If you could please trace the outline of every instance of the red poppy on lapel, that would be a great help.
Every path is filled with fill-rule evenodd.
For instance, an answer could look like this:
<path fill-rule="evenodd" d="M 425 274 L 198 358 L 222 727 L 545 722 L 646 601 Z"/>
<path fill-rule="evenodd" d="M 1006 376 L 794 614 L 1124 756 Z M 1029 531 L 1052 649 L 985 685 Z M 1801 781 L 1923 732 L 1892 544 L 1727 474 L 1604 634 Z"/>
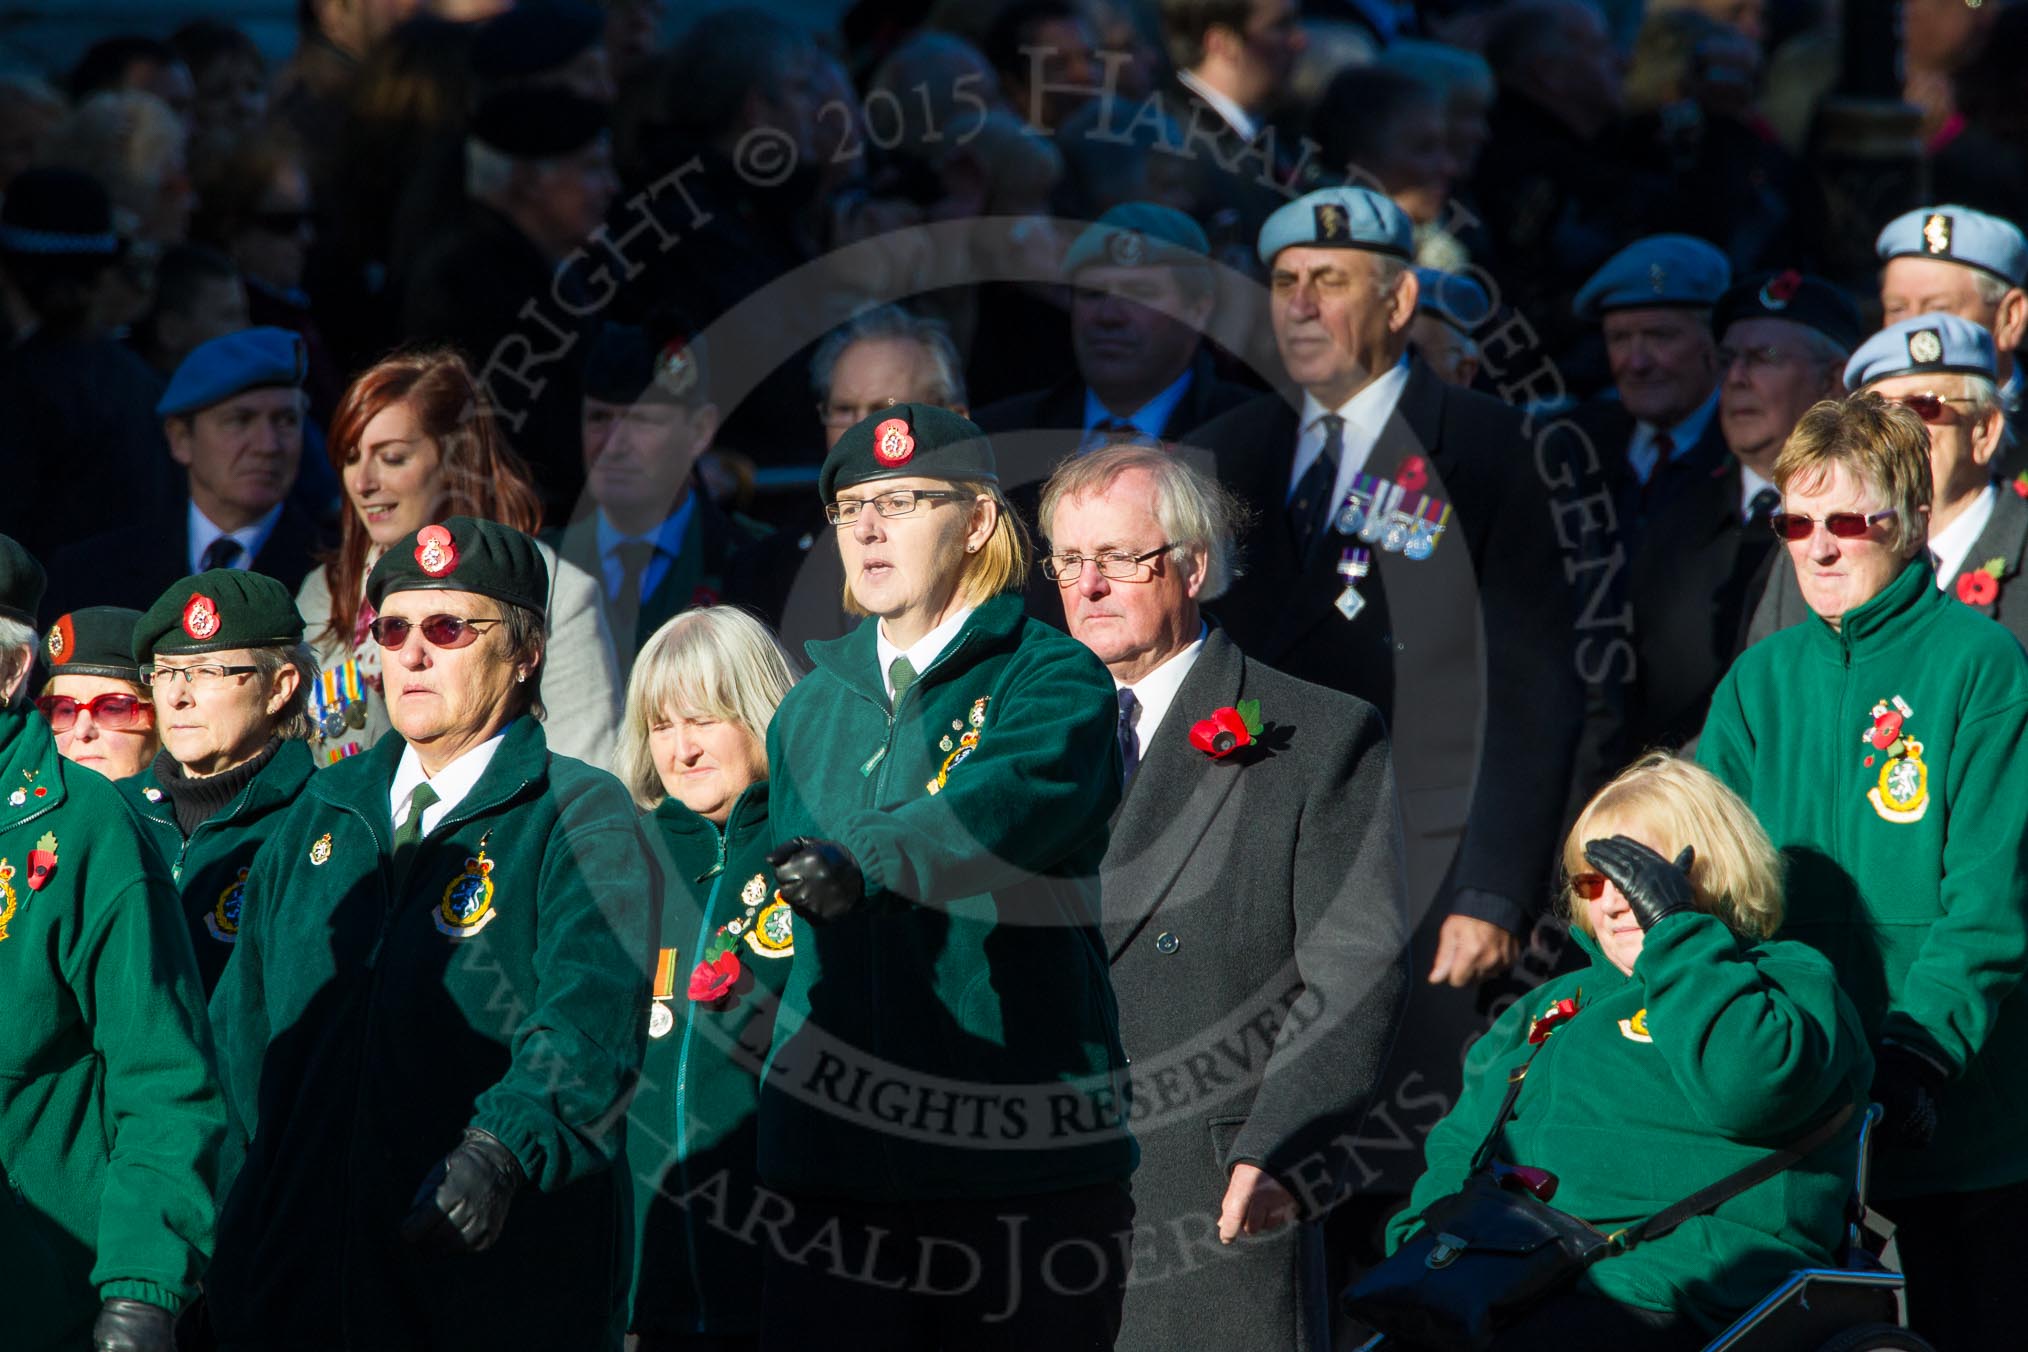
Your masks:
<path fill-rule="evenodd" d="M 1428 471 L 1426 459 L 1420 455 L 1411 455 L 1401 462 L 1395 474 L 1395 482 L 1406 492 L 1419 492 L 1428 484 Z"/>
<path fill-rule="evenodd" d="M 1568 997 L 1557 1001 L 1542 1015 L 1531 1023 L 1527 1040 L 1531 1045 L 1538 1045 L 1546 1041 L 1554 1028 L 1573 1017 L 1579 1011 L 1579 997 Z"/>
<path fill-rule="evenodd" d="M 689 983 L 688 996 L 690 1000 L 702 1003 L 714 1002 L 730 994 L 740 979 L 742 967 L 738 954 L 730 949 L 715 958 L 699 963 L 693 970 Z"/>
<path fill-rule="evenodd" d="M 1215 759 L 1221 759 L 1250 744 L 1259 736 L 1262 729 L 1258 701 L 1250 700 L 1215 710 L 1210 717 L 1199 721 L 1190 728 L 1189 736 L 1191 744 Z"/>

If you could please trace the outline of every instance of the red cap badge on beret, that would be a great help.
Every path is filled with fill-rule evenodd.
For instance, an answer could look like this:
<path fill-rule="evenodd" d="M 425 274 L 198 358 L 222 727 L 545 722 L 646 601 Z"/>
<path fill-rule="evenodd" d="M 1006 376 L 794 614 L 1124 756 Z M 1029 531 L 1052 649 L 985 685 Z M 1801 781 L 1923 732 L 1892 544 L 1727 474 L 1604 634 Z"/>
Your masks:
<path fill-rule="evenodd" d="M 221 621 L 215 600 L 200 593 L 193 593 L 187 602 L 182 614 L 182 627 L 185 633 L 194 640 L 203 641 L 210 639 L 218 633 Z"/>
<path fill-rule="evenodd" d="M 653 381 L 658 387 L 673 397 L 681 399 L 691 393 L 697 382 L 697 365 L 695 357 L 681 338 L 675 338 L 666 343 L 660 351 L 654 365 Z"/>
<path fill-rule="evenodd" d="M 52 663 L 60 663 L 64 657 L 74 646 L 74 635 L 71 616 L 65 615 L 60 618 L 50 632 L 46 641 L 46 650 Z"/>
<path fill-rule="evenodd" d="M 896 417 L 885 420 L 874 428 L 874 454 L 881 463 L 892 466 L 906 463 L 912 456 L 915 444 L 909 425 L 905 419 Z"/>
<path fill-rule="evenodd" d="M 430 577 L 442 577 L 453 571 L 458 561 L 458 555 L 452 535 L 443 525 L 432 525 L 419 530 L 414 555 L 421 570 Z"/>
<path fill-rule="evenodd" d="M 1764 308 L 1775 310 L 1784 309 L 1794 298 L 1803 280 L 1799 270 L 1789 269 L 1771 278 L 1763 287 L 1760 294 L 1760 300 Z"/>

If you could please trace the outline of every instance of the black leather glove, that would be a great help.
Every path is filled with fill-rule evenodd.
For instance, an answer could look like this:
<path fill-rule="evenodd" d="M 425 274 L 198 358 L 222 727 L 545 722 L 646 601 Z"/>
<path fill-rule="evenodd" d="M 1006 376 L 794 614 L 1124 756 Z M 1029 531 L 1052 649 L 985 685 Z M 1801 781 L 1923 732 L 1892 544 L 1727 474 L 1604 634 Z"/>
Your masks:
<path fill-rule="evenodd" d="M 175 1352 L 174 1316 L 168 1309 L 140 1300 L 116 1297 L 105 1299 L 95 1322 L 92 1335 L 94 1352 Z"/>
<path fill-rule="evenodd" d="M 1651 848 L 1622 834 L 1610 838 L 1586 842 L 1583 856 L 1620 890 L 1644 933 L 1666 915 L 1695 908 L 1694 892 L 1688 873 L 1694 859 L 1694 848 L 1686 845 L 1672 864 Z"/>
<path fill-rule="evenodd" d="M 402 1238 L 411 1243 L 436 1253 L 479 1252 L 491 1246 L 501 1234 L 511 1198 L 526 1180 L 518 1160 L 500 1140 L 485 1131 L 468 1127 L 460 1145 L 434 1167 L 419 1187 L 411 1212 L 401 1225 Z"/>
<path fill-rule="evenodd" d="M 850 913 L 864 896 L 864 880 L 861 870 L 849 852 L 837 842 L 799 836 L 786 842 L 765 856 L 774 867 L 778 892 L 791 908 L 811 922 L 821 924 Z"/>
<path fill-rule="evenodd" d="M 1884 1109 L 1878 1131 L 1882 1143 L 1905 1149 L 1923 1149 L 1931 1143 L 1938 1125 L 1938 1099 L 1947 1077 L 1942 1070 L 1920 1054 L 1894 1044 L 1883 1044 L 1875 1049 L 1875 1072 L 1870 1097 Z"/>

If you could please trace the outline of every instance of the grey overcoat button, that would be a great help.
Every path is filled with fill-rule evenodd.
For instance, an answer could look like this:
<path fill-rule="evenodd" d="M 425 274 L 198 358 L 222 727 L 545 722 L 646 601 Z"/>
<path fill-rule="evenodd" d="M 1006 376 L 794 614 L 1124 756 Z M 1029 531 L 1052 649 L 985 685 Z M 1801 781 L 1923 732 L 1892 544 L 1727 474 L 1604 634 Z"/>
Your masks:
<path fill-rule="evenodd" d="M 1166 955 L 1175 953 L 1180 947 L 1180 940 L 1173 932 L 1165 931 L 1159 934 L 1155 941 L 1155 946 L 1158 952 Z"/>

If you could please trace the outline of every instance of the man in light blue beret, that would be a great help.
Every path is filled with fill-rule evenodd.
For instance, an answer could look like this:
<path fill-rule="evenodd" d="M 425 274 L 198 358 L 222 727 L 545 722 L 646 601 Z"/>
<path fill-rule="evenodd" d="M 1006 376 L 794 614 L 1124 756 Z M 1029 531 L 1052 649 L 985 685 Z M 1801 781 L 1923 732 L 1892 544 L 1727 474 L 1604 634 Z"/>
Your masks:
<path fill-rule="evenodd" d="M 1419 288 L 1416 315 L 1409 330 L 1412 346 L 1446 383 L 1470 388 L 1479 370 L 1479 349 L 1473 333 L 1492 318 L 1492 307 L 1485 288 L 1471 278 L 1421 266 L 1415 268 Z"/>
<path fill-rule="evenodd" d="M 316 523 L 288 499 L 302 458 L 306 398 L 302 386 L 308 363 L 303 339 L 291 330 L 257 326 L 210 340 L 194 349 L 178 367 L 156 407 L 173 460 L 185 473 L 188 491 L 181 501 L 162 504 L 153 520 L 105 523 L 113 528 L 78 542 L 52 556 L 50 602 L 60 613 L 85 605 L 124 605 L 141 610 L 178 578 L 215 568 L 250 568 L 274 577 L 292 590 L 301 583 L 320 544 Z"/>
<path fill-rule="evenodd" d="M 1994 335 L 2001 392 L 2010 413 L 2020 410 L 2023 377 L 2013 355 L 2028 333 L 2028 235 L 2009 221 L 1959 205 L 1944 204 L 1916 209 L 1895 218 L 1880 232 L 1875 249 L 1883 264 L 1880 281 L 1883 318 L 1889 325 L 1923 313 L 1948 312 L 1984 327 Z"/>
<path fill-rule="evenodd" d="M 1922 418 L 1929 436 L 1932 482 L 1928 542 L 1938 586 L 1999 621 L 2028 646 L 2028 594 L 2008 595 L 2028 561 L 2028 477 L 1996 479 L 1994 474 L 2008 431 L 1997 380 L 1996 353 L 1991 334 L 1982 326 L 1941 311 L 1905 319 L 1870 337 L 1853 353 L 1843 372 L 1847 387 L 1901 403 Z M 1747 634 L 1751 642 L 1810 617 L 1791 564 L 1777 560 Z"/>
<path fill-rule="evenodd" d="M 1691 482 L 1723 466 L 1727 450 L 1717 420 L 1720 372 L 1710 318 L 1712 308 L 1732 282 L 1726 256 L 1708 242 L 1686 235 L 1661 234 L 1637 240 L 1610 258 L 1579 290 L 1572 305 L 1577 318 L 1601 324 L 1617 398 L 1607 395 L 1581 408 L 1574 417 L 1618 481 L 1617 497 L 1622 530 L 1637 535 L 1639 526 Z"/>
<path fill-rule="evenodd" d="M 1063 260 L 1064 277 L 1073 285 L 1071 323 L 1076 374 L 1049 388 L 1015 395 L 981 409 L 976 420 L 990 434 L 1013 479 L 1043 476 L 1067 453 L 1122 440 L 1177 442 L 1213 417 L 1253 397 L 1255 391 L 1219 379 L 1201 342 L 1216 302 L 1216 283 L 1205 232 L 1185 213 L 1150 201 L 1115 205 L 1076 237 Z"/>

